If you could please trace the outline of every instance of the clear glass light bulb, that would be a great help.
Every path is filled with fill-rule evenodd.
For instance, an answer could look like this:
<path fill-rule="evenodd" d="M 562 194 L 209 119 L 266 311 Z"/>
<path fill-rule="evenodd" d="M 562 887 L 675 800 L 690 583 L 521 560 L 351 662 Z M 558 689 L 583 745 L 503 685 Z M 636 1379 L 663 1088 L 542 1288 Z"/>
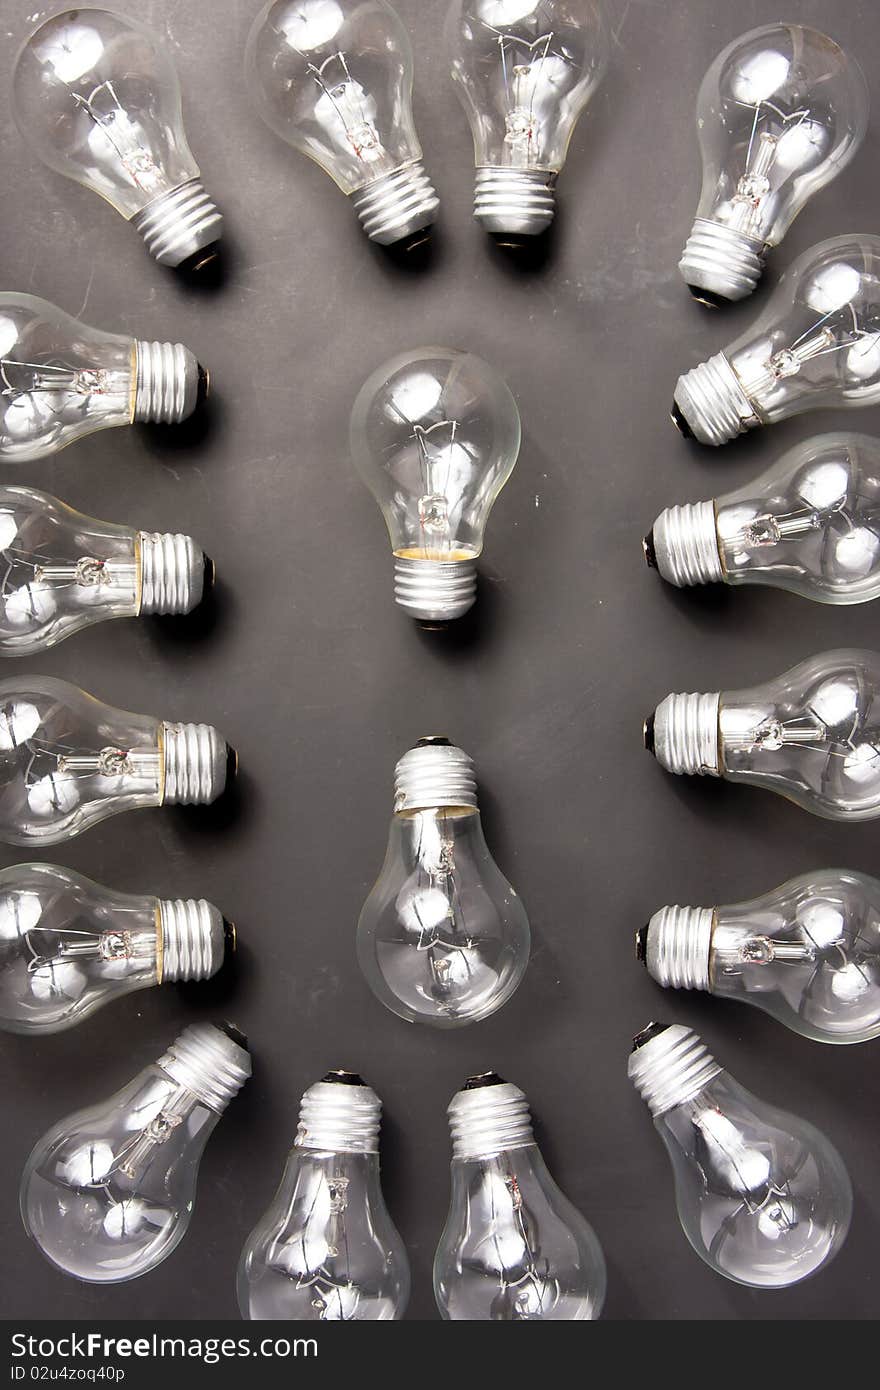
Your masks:
<path fill-rule="evenodd" d="M 379 1159 L 380 1099 L 355 1073 L 336 1070 L 303 1094 L 296 1138 L 275 1199 L 244 1245 L 237 1275 L 238 1301 L 244 1319 L 302 1321 L 398 1320 L 403 1316 L 410 1294 L 410 1271 L 406 1250 L 388 1212 L 381 1189 Z"/>
<path fill-rule="evenodd" d="M 258 111 L 273 131 L 320 166 L 350 198 L 367 235 L 384 246 L 421 235 L 434 221 L 440 204 L 424 168 L 412 111 L 413 61 L 408 34 L 396 11 L 383 0 L 269 0 L 253 23 L 245 54 L 245 78 Z"/>
<path fill-rule="evenodd" d="M 27 462 L 56 452 L 75 440 L 105 428 L 140 422 L 179 423 L 189 417 L 208 392 L 208 375 L 191 352 L 181 344 L 139 341 L 86 326 L 47 302 L 27 294 L 1 292 L 0 297 L 0 463 Z"/>
<path fill-rule="evenodd" d="M 606 1268 L 601 1246 L 591 1226 L 559 1189 L 548 1171 L 533 1135 L 526 1095 L 493 1072 L 471 1078 L 453 1098 L 448 1109 L 453 1146 L 450 1210 L 434 1259 L 434 1291 L 441 1317 L 448 1320 L 593 1320 L 600 1316 L 606 1290 Z"/>
<path fill-rule="evenodd" d="M 188 144 L 182 121 L 180 85 L 166 46 L 130 18 L 104 9 L 80 8 L 57 14 L 40 24 L 20 50 L 13 72 L 13 115 L 24 140 L 47 166 L 99 194 L 140 232 L 152 257 L 173 268 L 187 261 L 199 269 L 213 258 L 214 248 L 221 235 L 222 217 L 200 183 L 200 172 Z"/>
<path fill-rule="evenodd" d="M 509 1000 L 526 972 L 530 947 L 530 925 L 521 901 L 493 861 L 482 832 L 472 760 L 444 737 L 421 739 L 396 765 L 394 809 L 385 860 L 379 878 L 363 907 L 356 932 L 359 964 L 373 993 L 390 1010 L 406 1020 L 442 1027 L 462 1026 L 489 1016 Z"/>
<path fill-rule="evenodd" d="M 645 744 L 666 770 L 678 774 L 715 776 L 765 787 L 826 818 L 845 821 L 865 820 L 880 816 L 880 653 L 845 648 L 817 655 L 762 685 L 739 691 L 705 694 L 670 694 L 645 724 Z"/>
<path fill-rule="evenodd" d="M 672 1164 L 679 1219 L 692 1248 L 713 1269 L 732 1281 L 758 1288 L 785 1288 L 817 1272 L 837 1253 L 847 1236 L 852 1210 L 852 1188 L 843 1160 L 827 1138 L 811 1124 L 753 1096 L 718 1065 L 694 1032 L 684 1026 L 652 1024 L 636 1037 L 628 1068 L 631 1080 L 649 1107 Z"/>
<path fill-rule="evenodd" d="M 228 1104 L 251 1074 L 251 1061 L 244 1038 L 234 1030 L 200 1022 L 187 1028 L 160 1058 L 104 1102 L 68 1116 L 46 1133 L 33 1149 L 23 1173 L 20 1202 L 24 1228 L 52 1264 L 80 1281 L 117 1284 L 146 1274 L 168 1257 L 186 1233 L 194 1206 L 198 1167 L 207 1140 Z"/>
<path fill-rule="evenodd" d="M 785 589 L 826 604 L 854 604 L 872 599 L 880 595 L 880 440 L 850 432 L 817 436 L 792 448 L 758 479 L 713 501 L 675 506 L 661 513 L 644 543 L 647 561 L 669 582 L 680 587 L 719 581 L 729 584 L 760 584 Z"/>
<path fill-rule="evenodd" d="M 825 407 L 854 408 L 880 403 L 880 237 L 865 235 L 835 237 L 803 253 L 786 271 L 762 314 L 733 344 L 678 378 L 671 417 L 681 431 L 705 444 L 720 445 L 747 430 L 812 409 Z"/>
<path fill-rule="evenodd" d="M 476 170 L 475 216 L 487 232 L 530 236 L 546 230 L 555 215 L 555 184 L 564 164 L 575 125 L 598 86 L 607 66 L 609 43 L 599 0 L 453 0 L 447 19 L 446 36 L 456 88 L 473 132 Z"/>
<path fill-rule="evenodd" d="M 350 440 L 353 463 L 381 508 L 393 547 L 395 601 L 413 618 L 437 623 L 461 616 L 471 608 L 476 596 L 476 559 L 482 551 L 485 527 L 493 504 L 516 464 L 521 440 L 520 414 L 506 382 L 485 362 L 473 354 L 442 348 L 425 348 L 401 354 L 374 371 L 359 392 L 351 415 Z"/>
<path fill-rule="evenodd" d="M 697 126 L 703 163 L 703 184 L 696 219 L 678 268 L 696 298 L 710 305 L 750 295 L 761 275 L 766 251 L 779 243 L 806 202 L 845 168 L 861 145 L 868 124 L 869 92 L 860 65 L 822 32 L 801 25 L 773 23 L 739 36 L 718 55 L 703 80 L 697 102 Z"/>
<path fill-rule="evenodd" d="M 172 723 L 112 708 L 65 681 L 46 676 L 20 676 L 0 680 L 0 840 L 17 845 L 54 845 L 121 811 L 170 804 L 205 804 L 214 801 L 225 788 L 228 775 L 235 771 L 235 754 L 211 725 Z"/>
<path fill-rule="evenodd" d="M 177 980 L 203 980 L 215 974 L 223 962 L 226 945 L 234 947 L 234 931 L 213 905 L 204 900 L 162 900 L 155 897 L 117 893 L 74 872 L 51 864 L 25 863 L 0 870 L 0 1029 L 15 1033 L 38 1034 L 57 1032 L 77 1025 L 109 1001 L 139 989 Z"/>
<path fill-rule="evenodd" d="M 755 1005 L 797 1033 L 820 1042 L 858 1043 L 880 1036 L 880 881 L 864 874 L 842 870 L 824 870 L 801 875 L 764 896 L 749 901 L 712 908 L 670 906 L 661 908 L 637 937 L 637 951 L 652 977 L 663 986 L 704 990 Z"/>

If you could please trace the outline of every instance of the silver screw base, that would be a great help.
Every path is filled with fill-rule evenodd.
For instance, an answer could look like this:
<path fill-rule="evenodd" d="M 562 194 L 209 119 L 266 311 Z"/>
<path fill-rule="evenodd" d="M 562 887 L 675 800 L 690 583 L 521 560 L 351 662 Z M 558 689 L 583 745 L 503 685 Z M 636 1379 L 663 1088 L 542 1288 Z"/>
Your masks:
<path fill-rule="evenodd" d="M 439 807 L 477 807 L 477 787 L 472 759 L 461 749 L 444 741 L 425 740 L 406 753 L 398 762 L 395 769 L 394 813 Z"/>
<path fill-rule="evenodd" d="M 162 746 L 164 761 L 164 787 L 163 804 L 210 804 L 225 790 L 231 750 L 214 727 L 202 724 L 173 724 L 165 722 L 162 726 Z"/>
<path fill-rule="evenodd" d="M 163 1056 L 158 1059 L 158 1066 L 178 1083 L 191 1091 L 210 1109 L 222 1113 L 253 1072 L 249 1051 L 216 1025 L 199 1022 L 186 1028 Z"/>
<path fill-rule="evenodd" d="M 223 963 L 225 946 L 224 921 L 218 909 L 205 900 L 160 900 L 158 906 L 162 953 L 161 983 L 182 980 L 204 980 L 214 975 Z"/>
<path fill-rule="evenodd" d="M 716 446 L 723 444 L 761 422 L 732 367 L 723 353 L 718 353 L 685 374 L 679 377 L 674 396 L 674 403 L 694 437 L 701 443 Z M 673 420 L 679 424 L 673 412 Z"/>
<path fill-rule="evenodd" d="M 679 270 L 695 297 L 702 300 L 701 290 L 709 292 L 704 302 L 713 303 L 715 297 L 733 301 L 744 298 L 752 293 L 763 271 L 765 244 L 760 241 L 709 219 L 696 218 L 679 265 Z"/>
<path fill-rule="evenodd" d="M 133 225 L 141 234 L 151 255 L 161 264 L 175 267 L 219 240 L 222 233 L 223 218 L 198 179 L 193 179 L 154 200 L 131 219 Z"/>
<path fill-rule="evenodd" d="M 435 561 L 394 556 L 394 591 L 396 603 L 414 619 L 437 622 L 453 620 L 462 616 L 473 606 L 476 596 L 476 563 L 475 559 L 448 561 Z"/>
<path fill-rule="evenodd" d="M 505 1151 L 534 1143 L 529 1107 L 525 1094 L 514 1085 L 491 1074 L 471 1079 L 467 1086 L 455 1094 L 447 1110 L 452 1139 L 453 1158 L 465 1161 L 491 1157 Z"/>
<path fill-rule="evenodd" d="M 191 415 L 197 404 L 205 374 L 192 352 L 181 343 L 136 341 L 135 345 L 136 363 L 135 399 L 133 421 L 171 424 L 180 423 Z"/>
<path fill-rule="evenodd" d="M 652 978 L 663 987 L 709 990 L 709 957 L 715 913 L 711 908 L 668 906 L 662 908 L 652 916 L 648 925 L 645 949 L 645 965 Z"/>
<path fill-rule="evenodd" d="M 416 161 L 375 180 L 351 195 L 351 200 L 366 233 L 371 239 L 383 245 L 393 244 L 434 224 L 439 207 L 439 200 L 421 161 Z"/>
<path fill-rule="evenodd" d="M 477 168 L 476 175 L 474 215 L 487 232 L 526 235 L 538 235 L 550 225 L 555 215 L 555 190 L 557 175 L 550 171 L 530 170 L 493 166 Z"/>
<path fill-rule="evenodd" d="M 684 1102 L 698 1093 L 722 1070 L 695 1033 L 681 1024 L 646 1030 L 651 1036 L 642 1044 L 638 1038 L 629 1059 L 628 1075 L 655 1117 Z"/>
<path fill-rule="evenodd" d="M 180 534 L 138 532 L 141 577 L 139 613 L 143 615 L 156 614 L 168 615 L 188 613 L 200 603 L 204 591 L 206 560 L 203 552 L 190 537 Z"/>
<path fill-rule="evenodd" d="M 720 557 L 713 501 L 695 504 L 687 504 L 666 509 L 658 517 L 653 526 L 650 538 L 650 552 L 659 574 L 668 582 L 680 588 L 724 580 L 724 575 Z"/>
<path fill-rule="evenodd" d="M 336 1072 L 310 1087 L 302 1096 L 295 1147 L 314 1151 L 364 1153 L 378 1153 L 381 1112 L 381 1103 L 376 1093 L 353 1073 Z"/>
<path fill-rule="evenodd" d="M 646 729 L 646 743 L 650 732 L 650 749 L 665 770 L 678 775 L 700 775 L 719 776 L 718 729 L 720 694 L 669 694 L 655 710 L 650 729 Z"/>

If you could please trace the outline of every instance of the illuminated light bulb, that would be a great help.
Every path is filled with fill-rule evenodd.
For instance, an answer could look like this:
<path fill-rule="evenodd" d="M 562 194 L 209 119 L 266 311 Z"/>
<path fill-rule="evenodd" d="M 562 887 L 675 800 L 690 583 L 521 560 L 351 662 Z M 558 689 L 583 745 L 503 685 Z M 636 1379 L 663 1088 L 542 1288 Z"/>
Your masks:
<path fill-rule="evenodd" d="M 766 252 L 779 243 L 806 202 L 845 168 L 861 145 L 867 127 L 869 102 L 867 85 L 860 66 L 831 39 L 815 29 L 793 24 L 772 24 L 749 31 L 729 44 L 712 63 L 701 85 L 697 105 L 697 125 L 703 163 L 703 185 L 696 219 L 678 268 L 696 298 L 711 305 L 743 298 L 752 292 L 762 272 Z"/>
<path fill-rule="evenodd" d="M 27 294 L 0 292 L 0 463 L 31 461 L 54 453 L 74 441 L 102 429 L 139 422 L 179 423 L 188 418 L 208 393 L 208 375 L 191 352 L 183 344 L 137 341 L 122 335 L 106 333 L 83 324 L 47 302 Z"/>
<path fill-rule="evenodd" d="M 434 1260 L 434 1292 L 441 1315 L 446 1320 L 591 1320 L 599 1317 L 606 1292 L 606 1268 L 601 1246 L 591 1226 L 559 1189 L 547 1169 L 532 1132 L 528 1103 L 524 1093 L 492 1072 L 470 1078 L 447 1107 L 453 1144 L 450 1209 Z"/>
<path fill-rule="evenodd" d="M 833 1258 L 847 1237 L 852 1208 L 852 1188 L 843 1160 L 827 1138 L 811 1124 L 753 1096 L 716 1063 L 697 1035 L 684 1026 L 652 1024 L 635 1038 L 628 1069 L 631 1080 L 649 1108 L 672 1163 L 679 1220 L 692 1248 L 714 1270 L 732 1281 L 758 1288 L 785 1288 L 815 1273 Z"/>
<path fill-rule="evenodd" d="M 637 949 L 651 976 L 662 986 L 702 990 L 755 1005 L 803 1037 L 830 1043 L 858 1043 L 880 1036 L 880 881 L 863 874 L 839 869 L 807 873 L 754 900 L 712 908 L 670 906 L 661 908 L 637 937 Z"/>
<path fill-rule="evenodd" d="M 395 1320 L 402 1318 L 410 1293 L 410 1271 L 406 1250 L 388 1212 L 381 1189 L 379 1157 L 380 1098 L 357 1074 L 338 1070 L 330 1073 L 303 1094 L 296 1137 L 275 1199 L 246 1242 L 239 1262 L 237 1282 L 240 1311 L 245 1319 L 326 1321 Z"/>
<path fill-rule="evenodd" d="M 826 407 L 855 408 L 880 403 L 880 237 L 856 234 L 830 239 L 802 254 L 784 274 L 762 314 L 735 342 L 678 378 L 671 418 L 683 433 L 705 444 L 720 445 L 752 427 L 768 424 L 811 409 Z"/>
<path fill-rule="evenodd" d="M 442 1027 L 461 1026 L 490 1016 L 510 999 L 526 971 L 530 947 L 530 928 L 523 905 L 492 859 L 482 831 L 472 759 L 444 738 L 425 738 L 406 754 L 395 768 L 394 810 L 383 869 L 361 912 L 357 930 L 357 958 L 371 990 L 386 1007 L 406 1020 Z"/>
<path fill-rule="evenodd" d="M 115 892 L 55 864 L 17 864 L 0 871 L 0 1028 L 13 1033 L 40 1034 L 60 1031 L 78 1024 L 107 1003 L 133 991 L 172 981 L 208 979 L 220 969 L 227 944 L 234 948 L 234 932 L 215 906 L 204 900 L 170 900 Z"/>
<path fill-rule="evenodd" d="M 792 448 L 757 480 L 713 501 L 668 508 L 658 518 L 644 544 L 647 561 L 669 582 L 679 587 L 719 581 L 729 584 L 761 584 L 788 590 L 827 604 L 854 604 L 872 599 L 880 595 L 880 440 L 858 434 L 839 433 L 817 436 Z"/>
<path fill-rule="evenodd" d="M 863 821 L 880 815 L 880 654 L 848 648 L 817 655 L 762 685 L 738 691 L 709 694 L 670 694 L 645 724 L 645 745 L 668 772 L 721 777 L 773 790 L 818 815 L 835 820 Z"/>
<path fill-rule="evenodd" d="M 184 1030 L 164 1055 L 102 1103 L 68 1116 L 46 1133 L 31 1152 L 21 1180 L 21 1213 L 26 1231 L 53 1265 L 81 1281 L 97 1283 L 119 1283 L 144 1275 L 168 1258 L 186 1233 L 194 1206 L 198 1168 L 206 1142 L 227 1106 L 251 1075 L 251 1059 L 242 1036 L 235 1030 L 198 1022 Z"/>
<path fill-rule="evenodd" d="M 563 167 L 575 125 L 601 80 L 608 63 L 608 40 L 599 0 L 454 0 L 445 26 L 454 82 L 473 134 L 476 170 L 475 216 L 487 232 L 531 236 L 543 232 L 554 218 L 557 180 Z"/>
<path fill-rule="evenodd" d="M 99 194 L 140 232 L 151 255 L 161 263 L 174 268 L 188 261 L 198 270 L 212 259 L 222 228 L 222 216 L 207 195 L 183 128 L 180 85 L 166 46 L 130 18 L 101 8 L 72 9 L 49 18 L 35 30 L 19 52 L 13 74 L 13 114 L 24 140 L 47 166 Z"/>
<path fill-rule="evenodd" d="M 383 0 L 268 0 L 253 24 L 245 50 L 245 75 L 258 112 L 273 131 L 320 166 L 349 197 L 367 235 L 383 246 L 420 237 L 434 222 L 440 203 L 424 168 L 412 112 L 413 60 L 408 34 L 396 11 Z"/>
<path fill-rule="evenodd" d="M 236 765 L 235 754 L 211 725 L 171 723 L 109 707 L 66 681 L 46 676 L 22 676 L 0 680 L 0 840 L 17 845 L 54 845 L 121 811 L 172 804 L 207 804 L 220 795 Z"/>
<path fill-rule="evenodd" d="M 352 411 L 350 431 L 352 462 L 381 508 L 393 547 L 395 600 L 411 617 L 433 623 L 459 618 L 472 607 L 476 594 L 476 560 L 483 548 L 484 531 L 493 504 L 516 464 L 521 440 L 520 414 L 506 382 L 485 362 L 473 354 L 441 348 L 424 348 L 399 355 L 376 370 L 361 388 Z"/>

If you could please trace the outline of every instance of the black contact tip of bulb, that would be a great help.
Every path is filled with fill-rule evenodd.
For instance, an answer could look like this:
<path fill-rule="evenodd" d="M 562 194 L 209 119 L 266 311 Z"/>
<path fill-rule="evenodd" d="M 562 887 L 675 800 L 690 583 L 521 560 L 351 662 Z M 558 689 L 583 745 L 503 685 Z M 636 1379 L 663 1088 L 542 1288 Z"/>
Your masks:
<path fill-rule="evenodd" d="M 197 373 L 196 410 L 204 405 L 210 394 L 211 386 L 210 373 L 201 363 L 197 363 Z"/>
<path fill-rule="evenodd" d="M 199 249 L 179 263 L 177 270 L 185 277 L 196 277 L 205 276 L 216 269 L 220 254 L 220 242 L 217 240 Z"/>
<path fill-rule="evenodd" d="M 713 309 L 726 306 L 729 302 L 724 296 L 705 288 L 688 283 L 687 288 L 695 300 L 705 306 Z"/>
<path fill-rule="evenodd" d="M 644 557 L 648 568 L 658 570 L 658 566 L 655 545 L 653 528 L 642 540 L 642 545 Z"/>
<path fill-rule="evenodd" d="M 331 1070 L 322 1077 L 322 1082 L 327 1083 L 361 1087 L 365 1087 L 366 1083 L 359 1074 L 345 1070 Z"/>
<path fill-rule="evenodd" d="M 419 738 L 415 746 L 416 748 L 429 747 L 447 747 L 452 746 L 449 738 L 445 736 L 424 736 Z"/>
<path fill-rule="evenodd" d="M 406 235 L 394 243 L 392 249 L 396 256 L 410 256 L 421 251 L 430 244 L 432 235 L 430 224 Z"/>
<path fill-rule="evenodd" d="M 227 743 L 226 748 L 226 784 L 228 785 L 236 778 L 239 768 L 239 759 L 237 750 Z"/>
<path fill-rule="evenodd" d="M 237 929 L 234 923 L 224 917 L 222 920 L 222 925 L 224 944 L 224 956 L 230 956 L 234 954 L 237 948 Z"/>
<path fill-rule="evenodd" d="M 244 1050 L 248 1050 L 248 1039 L 246 1034 L 234 1025 L 227 1021 L 216 1025 L 222 1033 L 233 1042 Z"/>
<path fill-rule="evenodd" d="M 646 964 L 647 954 L 647 945 L 649 929 L 649 925 L 645 925 L 637 931 L 635 939 L 636 953 L 637 960 L 643 964 Z"/>
<path fill-rule="evenodd" d="M 682 436 L 686 439 L 694 439 L 695 437 L 691 427 L 677 403 L 674 400 L 670 412 L 670 418 Z"/>
<path fill-rule="evenodd" d="M 643 740 L 645 749 L 655 755 L 655 713 L 653 713 L 645 719 L 643 726 Z"/>
<path fill-rule="evenodd" d="M 464 1091 L 470 1091 L 498 1085 L 505 1084 L 503 1078 L 497 1073 L 493 1071 L 483 1073 L 472 1076 L 467 1079 L 463 1088 Z"/>
<path fill-rule="evenodd" d="M 651 1022 L 633 1038 L 632 1045 L 632 1052 L 636 1052 L 656 1037 L 668 1030 L 670 1025 L 655 1022 Z"/>

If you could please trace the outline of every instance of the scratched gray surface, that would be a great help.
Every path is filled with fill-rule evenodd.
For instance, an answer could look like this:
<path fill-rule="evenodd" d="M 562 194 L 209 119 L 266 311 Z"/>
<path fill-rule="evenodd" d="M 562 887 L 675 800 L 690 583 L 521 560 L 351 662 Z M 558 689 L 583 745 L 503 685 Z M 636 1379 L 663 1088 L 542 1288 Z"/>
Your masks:
<path fill-rule="evenodd" d="M 877 228 L 878 119 L 853 166 L 800 216 L 754 301 L 711 317 L 692 304 L 675 268 L 699 192 L 693 101 L 707 62 L 736 33 L 777 17 L 777 0 L 614 0 L 614 64 L 575 139 L 561 189 L 561 215 L 545 264 L 517 270 L 494 253 L 471 220 L 471 141 L 438 45 L 445 0 L 397 0 L 417 50 L 417 118 L 444 217 L 432 262 L 420 270 L 402 268 L 369 246 L 333 183 L 274 137 L 249 110 L 241 72 L 242 45 L 258 0 L 117 0 L 171 39 L 184 84 L 187 127 L 209 189 L 229 219 L 225 283 L 198 293 L 148 261 L 137 236 L 93 195 L 35 164 L 9 122 L 0 125 L 3 284 L 41 294 L 102 327 L 188 342 L 211 368 L 216 395 L 203 428 L 112 431 L 4 476 L 43 487 L 88 513 L 150 529 L 190 530 L 216 559 L 221 579 L 216 605 L 201 619 L 98 626 L 31 663 L 129 709 L 217 724 L 240 751 L 243 771 L 235 796 L 210 810 L 159 810 L 118 818 L 45 855 L 124 890 L 211 897 L 240 925 L 239 967 L 229 983 L 165 988 L 123 1000 L 75 1032 L 38 1042 L 4 1036 L 1 1051 L 4 1138 L 0 1150 L 0 1311 L 6 1318 L 234 1317 L 234 1266 L 243 1239 L 270 1199 L 294 1131 L 299 1093 L 330 1066 L 360 1069 L 382 1095 L 385 1191 L 414 1263 L 410 1318 L 434 1318 L 429 1268 L 448 1202 L 446 1101 L 468 1073 L 494 1067 L 528 1091 L 550 1169 L 595 1225 L 609 1259 L 608 1317 L 627 1319 L 867 1318 L 877 1315 L 877 1044 L 835 1049 L 799 1040 L 756 1012 L 705 997 L 661 995 L 633 960 L 632 934 L 662 902 L 714 903 L 750 896 L 811 867 L 841 864 L 877 873 L 878 826 L 837 827 L 751 789 L 668 778 L 640 747 L 641 717 L 669 689 L 717 689 L 758 681 L 824 647 L 875 642 L 878 606 L 832 611 L 775 592 L 673 593 L 642 567 L 639 538 L 662 506 L 727 490 L 760 471 L 791 443 L 834 425 L 880 430 L 877 411 L 794 420 L 715 453 L 684 444 L 666 420 L 675 375 L 730 340 L 761 305 L 781 266 L 822 237 Z M 799 1289 L 761 1296 L 717 1278 L 693 1256 L 676 1222 L 667 1157 L 625 1075 L 630 1035 L 654 1016 L 691 1023 L 746 1086 L 820 1124 L 845 1154 L 857 1193 L 853 1232 L 833 1267 Z M 156 1273 L 116 1289 L 81 1286 L 52 1271 L 22 1233 L 15 1202 L 19 1173 L 33 1141 L 62 1114 L 114 1091 L 191 1019 L 230 1016 L 251 1035 L 256 1076 L 219 1125 L 203 1162 L 197 1206 L 187 1240 Z M 525 984 L 498 1017 L 452 1035 L 417 1031 L 382 1010 L 359 975 L 353 950 L 356 916 L 383 858 L 394 760 L 422 733 L 445 730 L 476 757 L 490 845 L 529 907 L 536 945 Z M 347 412 L 362 379 L 386 356 L 431 341 L 473 348 L 505 373 L 521 406 L 525 435 L 520 462 L 491 519 L 478 611 L 449 636 L 420 634 L 394 607 L 383 523 L 347 460 Z M 803 0 L 794 10 L 860 53 L 879 111 L 880 17 L 869 0 Z M 59 7 L 2 0 L 0 90 L 29 22 Z"/>

